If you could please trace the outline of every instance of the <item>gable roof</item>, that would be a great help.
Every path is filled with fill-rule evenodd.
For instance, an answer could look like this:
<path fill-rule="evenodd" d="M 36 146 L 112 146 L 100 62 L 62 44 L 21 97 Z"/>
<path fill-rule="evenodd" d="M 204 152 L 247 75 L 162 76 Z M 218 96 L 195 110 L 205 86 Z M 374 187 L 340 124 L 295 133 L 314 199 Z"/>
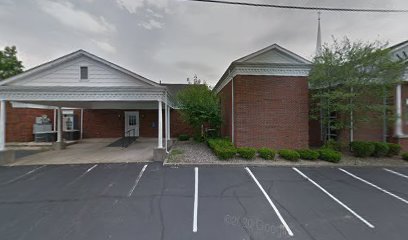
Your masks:
<path fill-rule="evenodd" d="M 39 72 L 50 69 L 57 66 L 70 61 L 79 57 L 84 56 L 89 58 L 95 61 L 110 67 L 131 77 L 146 83 L 152 86 L 160 87 L 160 84 L 139 75 L 133 72 L 113 63 L 95 55 L 88 52 L 81 49 L 53 60 L 37 66 L 25 71 L 22 73 L 7 79 L 0 81 L 0 85 L 7 85 L 8 83 L 17 81 L 33 75 Z"/>
<path fill-rule="evenodd" d="M 408 45 L 408 40 L 404 41 L 400 43 L 394 45 L 389 48 L 392 50 L 399 49 L 400 48 L 406 46 L 404 45 Z"/>
<path fill-rule="evenodd" d="M 300 68 L 304 69 L 309 68 L 312 63 L 308 60 L 293 52 L 286 49 L 275 43 L 269 46 L 250 54 L 236 60 L 231 63 L 212 90 L 218 92 L 237 74 L 233 71 L 236 66 L 247 68 L 256 67 L 263 69 L 270 69 L 274 67 L 291 69 L 292 68 Z M 273 56 L 278 53 L 281 56 L 278 58 Z M 255 74 L 259 74 L 260 70 Z"/>
<path fill-rule="evenodd" d="M 284 48 L 275 43 L 269 46 L 250 54 L 238 59 L 232 62 L 235 63 L 254 62 L 253 60 L 269 53 L 276 54 L 280 54 L 287 58 L 289 61 L 289 59 L 294 61 L 291 63 L 304 64 L 310 64 L 312 63 L 308 60 L 295 53 Z M 284 64 L 289 62 L 279 62 L 279 60 L 274 62 L 272 61 L 266 61 L 265 59 L 260 61 L 258 60 L 259 63 L 274 63 L 278 64 L 280 63 Z M 275 59 L 270 59 L 273 60 Z"/>

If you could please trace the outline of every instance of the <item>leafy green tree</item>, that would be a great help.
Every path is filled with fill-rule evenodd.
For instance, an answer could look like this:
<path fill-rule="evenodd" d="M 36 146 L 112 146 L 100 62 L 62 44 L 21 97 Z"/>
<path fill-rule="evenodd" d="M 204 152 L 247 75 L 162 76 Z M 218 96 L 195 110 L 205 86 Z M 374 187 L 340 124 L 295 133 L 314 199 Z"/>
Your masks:
<path fill-rule="evenodd" d="M 324 46 L 321 55 L 314 58 L 312 69 L 310 73 L 309 80 L 312 98 L 312 107 L 311 112 L 312 118 L 320 118 L 325 129 L 325 140 L 329 139 L 329 129 L 341 130 L 342 129 L 349 129 L 351 137 L 354 128 L 355 129 L 359 122 L 382 120 L 385 130 L 387 124 L 393 117 L 393 111 L 392 107 L 389 103 L 394 87 L 400 82 L 406 66 L 402 61 L 396 61 L 391 59 L 390 50 L 386 45 L 379 42 L 352 42 L 346 38 L 340 42 L 335 39 L 332 46 Z"/>
<path fill-rule="evenodd" d="M 191 84 L 177 94 L 177 101 L 180 106 L 180 111 L 182 118 L 194 128 L 196 136 L 204 137 L 204 126 L 214 129 L 218 132 L 222 122 L 221 117 L 220 102 L 216 94 L 210 89 L 208 85 L 204 84 Z"/>
<path fill-rule="evenodd" d="M 23 72 L 23 67 L 24 69 L 22 62 L 18 60 L 17 55 L 17 51 L 15 46 L 10 47 L 6 46 L 2 52 L 0 49 L 0 80 L 8 78 L 16 75 L 22 72 Z"/>

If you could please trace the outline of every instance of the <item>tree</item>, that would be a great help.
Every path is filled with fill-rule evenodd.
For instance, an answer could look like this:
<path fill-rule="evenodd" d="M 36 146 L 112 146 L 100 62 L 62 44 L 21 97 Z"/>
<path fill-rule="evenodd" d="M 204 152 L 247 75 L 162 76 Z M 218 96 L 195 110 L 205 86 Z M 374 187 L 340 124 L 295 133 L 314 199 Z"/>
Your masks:
<path fill-rule="evenodd" d="M 315 56 L 309 78 L 313 105 L 311 113 L 313 119 L 320 118 L 321 122 L 325 128 L 325 140 L 330 139 L 330 130 L 333 129 L 337 130 L 346 129 L 350 131 L 350 141 L 353 141 L 353 132 L 358 122 L 372 121 L 376 119 L 381 120 L 384 124 L 384 130 L 393 116 L 392 106 L 388 104 L 388 100 L 392 95 L 392 91 L 396 85 L 401 82 L 401 79 L 406 66 L 402 61 L 396 61 L 391 59 L 390 50 L 386 45 L 379 42 L 352 42 L 346 38 L 340 42 L 335 40 L 332 46 L 324 46 L 321 56 Z"/>
<path fill-rule="evenodd" d="M 0 49 L 0 80 L 8 78 L 16 75 L 22 72 L 24 67 L 23 68 L 22 62 L 18 60 L 17 55 L 17 51 L 15 46 L 10 47 L 6 46 L 2 52 Z"/>
<path fill-rule="evenodd" d="M 216 130 L 218 132 L 222 122 L 221 117 L 220 102 L 216 94 L 210 90 L 209 86 L 205 84 L 191 84 L 177 94 L 177 100 L 180 107 L 180 111 L 182 118 L 194 128 L 195 134 L 197 138 L 197 136 L 204 137 L 203 127 L 206 126 Z"/>

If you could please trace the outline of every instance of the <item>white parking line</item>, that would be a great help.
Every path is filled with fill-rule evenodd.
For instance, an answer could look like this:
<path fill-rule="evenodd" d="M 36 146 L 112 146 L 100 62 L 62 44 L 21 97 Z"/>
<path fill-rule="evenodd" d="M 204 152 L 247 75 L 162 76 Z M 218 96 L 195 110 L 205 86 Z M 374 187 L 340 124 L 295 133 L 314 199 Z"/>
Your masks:
<path fill-rule="evenodd" d="M 12 179 L 8 181 L 3 183 L 2 185 L 8 184 L 16 181 L 35 172 L 40 169 L 45 167 L 45 165 L 42 165 L 42 166 L 35 168 L 29 171 L 24 174 Z"/>
<path fill-rule="evenodd" d="M 302 172 L 296 168 L 295 167 L 291 168 L 295 171 L 310 182 L 322 191 L 339 204 L 343 207 L 360 220 L 368 226 L 368 227 L 373 228 L 374 228 L 374 225 L 373 225 L 365 219 L 359 215 L 346 205 L 322 187 L 317 183 L 311 179 Z"/>
<path fill-rule="evenodd" d="M 134 185 L 133 186 L 129 192 L 128 195 L 129 198 L 131 196 L 133 192 L 141 178 L 148 165 L 149 164 L 145 164 L 139 174 L 135 181 Z"/>
<path fill-rule="evenodd" d="M 88 169 L 86 171 L 76 178 L 71 182 L 68 184 L 68 186 L 73 184 L 83 177 L 88 173 L 92 171 L 92 170 L 98 166 L 98 164 L 96 164 L 94 165 Z"/>
<path fill-rule="evenodd" d="M 408 200 L 407 200 L 384 189 L 370 182 L 355 175 L 341 168 L 338 169 L 340 170 L 352 177 L 365 183 L 387 194 L 405 203 L 406 204 L 408 204 Z"/>
<path fill-rule="evenodd" d="M 194 205 L 193 222 L 193 232 L 197 232 L 197 220 L 198 202 L 198 168 L 196 167 L 194 168 L 195 174 L 195 182 L 194 199 Z"/>
<path fill-rule="evenodd" d="M 398 172 L 385 168 L 383 168 L 384 170 L 399 176 L 405 178 L 407 178 L 408 180 L 408 176 Z"/>
<path fill-rule="evenodd" d="M 277 215 L 279 219 L 284 226 L 290 236 L 294 236 L 293 232 L 291 230 L 286 222 L 281 215 L 279 211 L 275 205 L 272 201 L 269 196 L 256 178 L 252 172 L 247 166 L 245 169 L 255 182 L 258 186 L 263 194 L 270 204 Z"/>

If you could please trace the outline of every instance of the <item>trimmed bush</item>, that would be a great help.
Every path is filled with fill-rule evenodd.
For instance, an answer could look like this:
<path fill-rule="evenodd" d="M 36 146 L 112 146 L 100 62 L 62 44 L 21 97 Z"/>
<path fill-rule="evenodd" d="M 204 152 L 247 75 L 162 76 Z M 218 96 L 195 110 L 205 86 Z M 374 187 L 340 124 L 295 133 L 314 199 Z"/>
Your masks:
<path fill-rule="evenodd" d="M 330 162 L 337 163 L 341 160 L 341 153 L 333 150 L 331 149 L 320 149 L 319 152 L 319 159 Z"/>
<path fill-rule="evenodd" d="M 317 160 L 319 156 L 319 152 L 317 151 L 312 150 L 308 149 L 299 149 L 301 150 L 296 150 L 299 154 L 301 159 L 308 160 Z"/>
<path fill-rule="evenodd" d="M 181 141 L 188 141 L 190 138 L 190 136 L 186 134 L 181 134 L 180 136 L 179 134 L 178 140 Z"/>
<path fill-rule="evenodd" d="M 388 143 L 389 150 L 387 154 L 387 156 L 391 157 L 397 155 L 399 155 L 401 150 L 401 146 L 398 144 L 392 143 Z"/>
<path fill-rule="evenodd" d="M 207 143 L 208 143 L 209 146 L 212 150 L 215 146 L 230 147 L 234 147 L 232 143 L 227 139 L 208 139 Z"/>
<path fill-rule="evenodd" d="M 208 139 L 207 143 L 208 145 L 213 151 L 218 158 L 223 159 L 223 160 L 232 158 L 236 155 L 237 151 L 236 149 L 231 142 L 227 139 Z"/>
<path fill-rule="evenodd" d="M 371 143 L 374 145 L 374 154 L 373 152 L 372 156 L 377 157 L 383 157 L 387 155 L 389 151 L 389 147 L 387 143 L 381 142 L 375 142 Z"/>
<path fill-rule="evenodd" d="M 375 151 L 375 147 L 373 143 L 369 142 L 357 141 L 355 141 L 350 143 L 351 149 L 353 153 L 354 156 L 364 158 L 372 155 Z"/>
<path fill-rule="evenodd" d="M 249 159 L 253 159 L 255 157 L 256 153 L 256 149 L 247 147 L 240 147 L 242 148 L 237 148 L 237 152 L 242 158 Z"/>
<path fill-rule="evenodd" d="M 279 152 L 278 152 L 281 157 L 287 160 L 292 161 L 298 161 L 300 157 L 299 153 L 297 151 L 293 150 L 285 149 L 281 149 L 283 150 L 279 150 Z"/>
<path fill-rule="evenodd" d="M 260 148 L 259 150 L 258 148 L 258 153 L 261 158 L 268 160 L 273 160 L 275 156 L 276 152 L 273 150 L 269 148 Z"/>
<path fill-rule="evenodd" d="M 408 152 L 405 152 L 401 154 L 403 160 L 404 160 L 408 161 Z"/>
<path fill-rule="evenodd" d="M 236 148 L 232 147 L 230 147 L 216 146 L 213 150 L 216 156 L 219 158 L 223 160 L 229 159 L 235 157 L 235 156 L 237 152 Z"/>

